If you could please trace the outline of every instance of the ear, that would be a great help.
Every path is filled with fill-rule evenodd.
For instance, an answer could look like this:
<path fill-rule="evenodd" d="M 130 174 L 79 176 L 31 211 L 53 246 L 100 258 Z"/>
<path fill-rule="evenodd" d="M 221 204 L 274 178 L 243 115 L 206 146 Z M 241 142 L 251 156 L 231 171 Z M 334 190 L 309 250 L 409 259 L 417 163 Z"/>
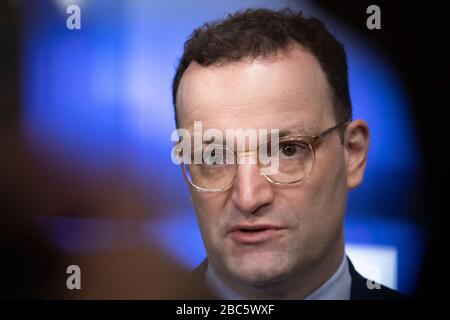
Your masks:
<path fill-rule="evenodd" d="M 370 136 L 368 125 L 364 120 L 356 120 L 348 124 L 345 131 L 345 138 L 344 143 L 346 167 L 347 183 L 348 189 L 353 189 L 360 185 L 363 179 L 365 169 L 367 161 Z"/>

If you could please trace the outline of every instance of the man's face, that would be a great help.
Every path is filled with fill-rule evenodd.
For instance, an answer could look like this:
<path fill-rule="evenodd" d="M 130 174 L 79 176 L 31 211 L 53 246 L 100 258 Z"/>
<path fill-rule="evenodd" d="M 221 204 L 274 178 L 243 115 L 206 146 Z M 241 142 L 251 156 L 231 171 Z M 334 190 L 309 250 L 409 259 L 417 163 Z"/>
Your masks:
<path fill-rule="evenodd" d="M 228 279 L 252 286 L 264 285 L 287 279 L 295 274 L 304 273 L 342 245 L 343 232 L 342 227 L 347 195 L 346 158 L 338 133 L 335 132 L 316 149 L 316 159 L 312 173 L 309 179 L 301 183 L 283 186 L 272 184 L 261 175 L 258 166 L 253 164 L 242 164 L 238 167 L 233 187 L 224 192 L 204 193 L 192 189 L 192 197 L 209 261 L 216 271 Z M 269 58 L 238 62 L 217 66 L 203 67 L 195 63 L 190 65 L 183 76 L 177 95 L 177 108 L 180 127 L 190 130 L 193 135 L 193 121 L 202 121 L 203 129 L 216 128 L 222 131 L 225 137 L 225 129 L 269 129 L 289 130 L 292 135 L 315 135 L 336 124 L 330 91 L 325 75 L 315 57 L 299 47 L 294 47 L 285 52 Z M 274 227 L 273 231 L 266 240 L 254 243 L 243 242 L 232 234 L 236 226 L 253 226 Z"/>

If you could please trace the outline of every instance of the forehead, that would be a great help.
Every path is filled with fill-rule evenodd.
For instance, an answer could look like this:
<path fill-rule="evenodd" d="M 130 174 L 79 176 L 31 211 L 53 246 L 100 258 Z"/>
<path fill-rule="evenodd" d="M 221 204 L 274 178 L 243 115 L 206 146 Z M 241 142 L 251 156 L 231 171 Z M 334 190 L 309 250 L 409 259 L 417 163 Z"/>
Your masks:
<path fill-rule="evenodd" d="M 177 110 L 180 127 L 191 128 L 194 121 L 202 121 L 205 127 L 212 127 L 224 130 L 228 128 L 281 128 L 292 126 L 315 129 L 327 122 L 332 124 L 333 114 L 331 106 L 331 95 L 326 77 L 318 61 L 313 55 L 299 47 L 295 47 L 271 57 L 203 67 L 194 62 L 188 67 L 183 76 L 177 94 Z"/>

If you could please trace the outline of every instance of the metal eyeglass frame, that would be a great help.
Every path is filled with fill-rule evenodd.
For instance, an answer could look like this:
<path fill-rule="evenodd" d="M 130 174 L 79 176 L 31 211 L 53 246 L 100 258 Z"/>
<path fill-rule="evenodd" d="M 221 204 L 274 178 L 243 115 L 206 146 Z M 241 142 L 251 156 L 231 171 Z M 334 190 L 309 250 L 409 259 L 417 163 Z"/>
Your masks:
<path fill-rule="evenodd" d="M 332 132 L 342 127 L 344 127 L 351 122 L 347 120 L 341 122 L 317 135 L 311 136 L 302 135 L 296 136 L 291 136 L 280 138 L 280 143 L 288 141 L 302 141 L 303 143 L 307 143 L 312 152 L 313 158 L 311 167 L 307 175 L 306 175 L 300 179 L 289 182 L 282 182 L 276 181 L 264 174 L 262 174 L 268 181 L 274 184 L 279 185 L 290 185 L 302 182 L 308 180 L 310 176 L 315 163 L 316 155 L 316 149 L 320 143 L 330 136 Z M 229 185 L 221 188 L 211 189 L 200 187 L 196 185 L 188 178 L 185 166 L 182 162 L 181 164 L 183 175 L 186 180 L 196 191 L 201 192 L 220 192 L 228 190 L 233 185 L 235 180 L 235 175 Z M 238 164 L 234 164 L 235 166 Z"/>

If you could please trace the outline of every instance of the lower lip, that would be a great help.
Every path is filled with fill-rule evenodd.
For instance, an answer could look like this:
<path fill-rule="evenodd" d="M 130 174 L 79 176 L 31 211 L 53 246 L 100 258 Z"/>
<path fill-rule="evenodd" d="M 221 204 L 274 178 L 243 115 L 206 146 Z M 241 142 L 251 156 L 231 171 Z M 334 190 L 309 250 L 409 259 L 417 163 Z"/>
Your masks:
<path fill-rule="evenodd" d="M 231 236 L 235 241 L 246 244 L 254 244 L 263 242 L 268 240 L 276 236 L 280 233 L 281 229 L 261 229 L 263 230 L 250 232 L 248 231 L 236 230 L 232 232 L 231 231 Z"/>

